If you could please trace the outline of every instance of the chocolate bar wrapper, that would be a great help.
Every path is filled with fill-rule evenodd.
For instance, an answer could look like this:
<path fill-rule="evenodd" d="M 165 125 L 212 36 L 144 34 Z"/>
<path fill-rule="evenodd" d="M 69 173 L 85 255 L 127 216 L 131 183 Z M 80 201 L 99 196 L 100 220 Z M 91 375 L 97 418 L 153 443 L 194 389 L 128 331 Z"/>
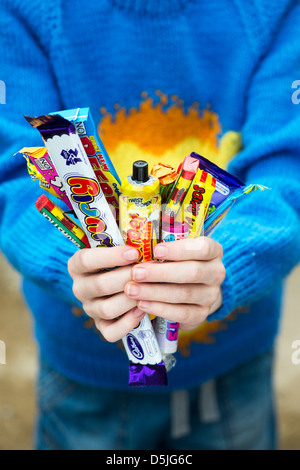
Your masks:
<path fill-rule="evenodd" d="M 26 160 L 27 164 L 27 170 L 30 177 L 32 181 L 38 181 L 41 188 L 45 190 L 51 195 L 57 197 L 58 197 L 57 193 L 54 189 L 45 179 L 35 166 L 29 159 L 29 157 L 25 155 L 20 152 L 17 152 L 20 154 L 24 156 Z"/>
<path fill-rule="evenodd" d="M 235 176 L 229 173 L 225 170 L 221 168 L 195 152 L 192 152 L 190 155 L 194 158 L 198 159 L 199 163 L 199 168 L 206 172 L 210 174 L 215 178 L 216 182 L 215 190 L 213 195 L 211 201 L 208 212 L 209 216 L 213 210 L 217 209 L 222 202 L 234 191 L 239 188 L 242 188 L 246 185 Z"/>
<path fill-rule="evenodd" d="M 37 170 L 53 189 L 56 194 L 56 197 L 60 198 L 72 211 L 72 206 L 69 200 L 63 187 L 63 184 L 53 164 L 45 147 L 26 147 L 22 149 L 18 152 L 27 157 L 36 168 Z"/>
<path fill-rule="evenodd" d="M 163 361 L 161 352 L 159 348 L 152 324 L 148 315 L 146 314 L 136 328 L 131 331 L 123 340 L 124 347 L 130 360 L 129 369 L 129 385 L 141 387 L 146 386 L 163 386 L 167 385 L 167 377 L 165 365 Z"/>
<path fill-rule="evenodd" d="M 75 125 L 76 131 L 79 136 L 92 167 L 106 199 L 109 205 L 113 207 L 115 212 L 115 216 L 118 222 L 119 216 L 119 207 L 120 185 L 120 181 L 116 171 L 100 138 L 96 129 L 93 118 L 91 114 L 90 108 L 86 107 L 60 111 L 57 113 Z"/>

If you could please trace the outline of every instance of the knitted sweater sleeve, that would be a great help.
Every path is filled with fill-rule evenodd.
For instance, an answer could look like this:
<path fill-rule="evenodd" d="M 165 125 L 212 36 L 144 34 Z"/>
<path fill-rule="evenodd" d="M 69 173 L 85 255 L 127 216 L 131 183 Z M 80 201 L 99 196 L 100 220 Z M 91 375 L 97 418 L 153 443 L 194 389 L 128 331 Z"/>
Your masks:
<path fill-rule="evenodd" d="M 292 99 L 292 83 L 299 76 L 300 48 L 299 40 L 300 4 L 284 15 L 284 19 L 264 56 L 260 61 L 248 89 L 246 118 L 242 129 L 243 149 L 231 162 L 229 170 L 247 183 L 260 183 L 269 187 L 270 191 L 251 193 L 233 207 L 225 219 L 215 231 L 212 236 L 223 245 L 224 253 L 223 260 L 227 274 L 223 286 L 224 303 L 222 307 L 210 317 L 210 320 L 222 318 L 237 307 L 251 304 L 278 286 L 300 260 L 300 110 Z"/>
<path fill-rule="evenodd" d="M 0 41 L 1 45 L 0 64 L 1 80 L 6 84 L 6 104 L 0 104 L 0 248 L 12 266 L 25 277 L 36 283 L 49 292 L 54 293 L 61 298 L 70 302 L 77 302 L 72 293 L 71 281 L 66 268 L 67 260 L 77 249 L 41 216 L 35 207 L 35 202 L 41 193 L 41 189 L 36 182 L 31 182 L 27 173 L 25 159 L 13 155 L 23 147 L 44 145 L 37 134 L 26 122 L 22 114 L 39 115 L 63 107 L 56 85 L 55 77 L 50 67 L 46 47 L 37 36 L 36 32 L 39 24 L 48 25 L 49 20 L 37 5 L 47 6 L 47 2 L 12 2 L 0 0 Z M 44 38 L 49 40 L 48 31 L 44 30 Z"/>

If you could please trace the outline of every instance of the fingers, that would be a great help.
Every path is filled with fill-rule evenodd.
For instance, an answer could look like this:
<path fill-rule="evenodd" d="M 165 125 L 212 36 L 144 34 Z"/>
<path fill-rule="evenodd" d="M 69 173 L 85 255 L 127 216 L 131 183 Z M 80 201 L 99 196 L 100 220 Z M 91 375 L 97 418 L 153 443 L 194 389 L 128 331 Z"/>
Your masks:
<path fill-rule="evenodd" d="M 133 299 L 130 299 L 123 293 L 105 298 L 94 299 L 90 301 L 86 301 L 83 305 L 85 312 L 94 319 L 95 325 L 102 334 L 105 339 L 110 342 L 118 341 L 129 333 L 141 320 L 145 314 L 145 312 L 137 308 L 137 301 Z"/>
<path fill-rule="evenodd" d="M 121 267 L 111 271 L 81 276 L 76 276 L 73 283 L 73 294 L 81 301 L 85 300 L 87 301 L 96 298 L 112 295 L 124 291 L 124 288 L 127 282 L 131 280 L 131 266 Z"/>
<path fill-rule="evenodd" d="M 170 262 L 161 263 L 157 261 L 138 263 L 139 254 L 136 249 L 126 246 L 104 248 L 91 248 L 77 251 L 68 262 L 68 269 L 73 281 L 73 293 L 81 302 L 86 313 L 94 319 L 96 327 L 108 341 L 114 342 L 124 337 L 136 326 L 143 316 L 147 313 L 163 317 L 171 321 L 178 321 L 183 329 L 192 329 L 199 325 L 212 310 L 212 306 L 219 305 L 222 301 L 220 295 L 220 286 L 225 277 L 225 269 L 222 263 L 222 246 L 210 238 L 202 237 L 198 239 L 188 239 L 158 244 L 154 254 L 157 259 Z"/>
<path fill-rule="evenodd" d="M 142 319 L 145 315 L 145 313 L 137 308 L 134 308 L 129 311 L 116 320 L 112 320 L 96 319 L 95 324 L 106 340 L 110 342 L 114 342 L 119 340 L 124 337 L 137 326 Z"/>
<path fill-rule="evenodd" d="M 225 277 L 225 269 L 219 257 L 210 261 L 182 261 L 169 263 L 149 262 L 138 264 L 133 267 L 131 271 L 132 279 L 137 282 L 145 282 L 154 283 L 163 282 L 183 284 L 187 283 L 192 284 L 204 283 L 208 285 L 218 283 L 216 284 L 221 284 Z M 172 242 L 168 242 L 170 245 Z"/>
<path fill-rule="evenodd" d="M 196 304 L 209 307 L 215 303 L 219 295 L 219 286 L 216 285 L 212 286 L 189 284 L 180 285 L 176 284 L 141 284 L 130 282 L 125 285 L 125 292 L 128 297 L 137 301 L 155 301 L 163 303 L 178 304 Z"/>
<path fill-rule="evenodd" d="M 137 300 L 128 298 L 124 293 L 120 293 L 115 295 L 104 298 L 89 300 L 84 302 L 83 307 L 86 313 L 90 316 L 96 321 L 102 319 L 110 321 L 115 319 L 133 308 L 137 307 Z"/>
<path fill-rule="evenodd" d="M 167 303 L 142 301 L 138 303 L 138 308 L 143 311 L 153 315 L 162 317 L 170 321 L 179 323 L 181 329 L 190 330 L 195 328 L 206 319 L 210 311 L 208 307 L 196 305 L 182 304 L 171 304 Z"/>
<path fill-rule="evenodd" d="M 122 266 L 130 264 L 138 260 L 139 254 L 137 250 L 133 248 L 129 248 L 128 246 L 119 246 L 113 247 L 90 248 L 77 251 L 70 259 L 68 263 L 68 269 L 71 276 L 72 277 L 77 274 L 88 274 L 110 268 L 114 268 L 117 266 Z"/>
<path fill-rule="evenodd" d="M 157 259 L 174 261 L 187 260 L 194 260 L 207 261 L 218 257 L 222 258 L 223 252 L 221 244 L 210 238 L 204 236 L 194 239 L 184 239 L 166 243 L 157 244 L 154 250 L 154 255 Z"/>

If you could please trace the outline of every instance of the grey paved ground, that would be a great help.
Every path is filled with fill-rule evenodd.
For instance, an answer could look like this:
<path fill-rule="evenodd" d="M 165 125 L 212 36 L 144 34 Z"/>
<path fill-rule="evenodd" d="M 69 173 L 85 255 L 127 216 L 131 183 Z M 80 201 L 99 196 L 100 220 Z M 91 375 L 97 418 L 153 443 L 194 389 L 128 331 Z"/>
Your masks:
<path fill-rule="evenodd" d="M 35 414 L 34 391 L 34 384 L 36 369 L 36 347 L 32 339 L 30 317 L 24 305 L 18 289 L 19 277 L 6 263 L 0 254 L 0 339 L 6 343 L 6 364 L 0 366 L 0 450 L 14 450 L 31 449 L 34 418 Z M 300 343 L 300 266 L 293 271 L 289 278 L 285 306 L 285 313 L 278 342 L 278 354 L 276 372 L 276 385 L 281 435 L 281 449 L 295 449 L 300 450 L 300 406 L 299 401 L 300 379 L 300 352 L 296 357 L 298 364 L 292 363 L 292 343 L 298 339 Z"/>

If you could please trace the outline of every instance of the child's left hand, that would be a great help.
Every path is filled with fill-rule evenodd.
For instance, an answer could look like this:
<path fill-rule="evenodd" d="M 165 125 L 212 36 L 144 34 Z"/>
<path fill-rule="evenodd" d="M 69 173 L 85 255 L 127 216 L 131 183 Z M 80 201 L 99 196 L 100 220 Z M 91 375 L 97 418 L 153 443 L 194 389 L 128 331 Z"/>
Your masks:
<path fill-rule="evenodd" d="M 222 247 L 219 243 L 208 237 L 200 237 L 196 239 L 185 239 L 156 245 L 154 253 L 155 258 L 165 261 L 173 261 L 164 263 L 150 261 L 134 265 L 131 271 L 132 280 L 125 285 L 125 293 L 128 297 L 138 301 L 138 307 L 147 313 L 162 317 L 174 322 L 180 322 L 180 329 L 194 329 L 222 305 L 222 292 L 221 285 L 225 278 L 225 270 L 222 260 L 223 252 Z"/>

